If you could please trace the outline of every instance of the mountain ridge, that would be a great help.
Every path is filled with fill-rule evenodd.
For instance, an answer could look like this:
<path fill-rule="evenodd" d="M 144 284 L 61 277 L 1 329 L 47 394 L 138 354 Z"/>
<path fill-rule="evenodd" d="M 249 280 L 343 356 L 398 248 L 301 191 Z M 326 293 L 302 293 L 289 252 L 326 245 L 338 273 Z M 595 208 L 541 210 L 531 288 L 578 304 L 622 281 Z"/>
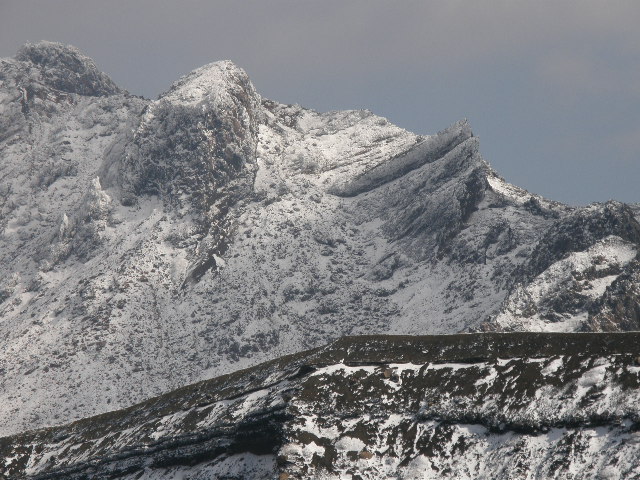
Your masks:
<path fill-rule="evenodd" d="M 118 412 L 112 412 L 64 426 L 28 432 L 0 440 L 0 476 L 41 479 L 98 477 L 159 479 L 187 475 L 191 478 L 314 478 L 335 478 L 349 474 L 367 478 L 467 478 L 495 478 L 497 471 L 506 478 L 633 478 L 640 468 L 635 451 L 637 441 L 639 368 L 637 355 L 638 333 L 597 334 L 566 334 L 521 332 L 427 336 L 377 336 L 345 337 L 329 345 L 274 360 L 240 371 L 185 387 Z"/>
<path fill-rule="evenodd" d="M 367 111 L 318 112 L 261 98 L 243 71 L 227 61 L 213 63 L 189 73 L 154 101 L 135 97 L 103 80 L 74 49 L 47 43 L 39 51 L 61 52 L 83 60 L 70 71 L 63 63 L 47 64 L 46 78 L 76 79 L 77 89 L 43 83 L 41 71 L 26 54 L 0 61 L 0 220 L 1 298 L 0 420 L 6 427 L 2 434 L 59 423 L 127 405 L 186 384 L 326 343 L 346 334 L 434 334 L 492 330 L 622 331 L 639 329 L 638 254 L 640 226 L 633 208 L 617 202 L 570 208 L 506 183 L 482 157 L 468 123 L 463 120 L 433 136 L 410 133 Z M 25 95 L 21 88 L 38 84 L 39 95 Z"/>

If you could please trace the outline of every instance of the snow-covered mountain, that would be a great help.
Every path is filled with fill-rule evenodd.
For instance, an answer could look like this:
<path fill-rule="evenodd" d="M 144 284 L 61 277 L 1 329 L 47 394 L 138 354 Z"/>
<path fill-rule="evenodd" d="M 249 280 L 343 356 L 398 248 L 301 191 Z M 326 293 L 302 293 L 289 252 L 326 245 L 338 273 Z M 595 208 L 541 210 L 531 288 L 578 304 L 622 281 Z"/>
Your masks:
<path fill-rule="evenodd" d="M 505 182 L 482 157 L 468 122 L 461 121 L 434 135 L 412 134 L 367 111 L 318 112 L 261 98 L 242 69 L 227 61 L 206 65 L 180 79 L 156 100 L 143 99 L 124 92 L 75 48 L 44 42 L 24 46 L 14 59 L 0 59 L 0 426 L 0 435 L 120 408 L 171 389 L 325 343 L 347 334 L 435 334 L 484 330 L 581 331 L 636 330 L 640 324 L 640 209 L 616 202 L 572 208 L 540 197 Z"/>
<path fill-rule="evenodd" d="M 640 369 L 637 358 L 638 333 L 561 334 L 525 332 L 403 337 L 372 336 L 343 338 L 324 348 L 293 355 L 176 390 L 127 409 L 81 420 L 70 425 L 40 430 L 0 439 L 0 478 L 162 480 L 176 479 L 291 480 L 394 479 L 509 480 L 623 480 L 639 478 Z"/>

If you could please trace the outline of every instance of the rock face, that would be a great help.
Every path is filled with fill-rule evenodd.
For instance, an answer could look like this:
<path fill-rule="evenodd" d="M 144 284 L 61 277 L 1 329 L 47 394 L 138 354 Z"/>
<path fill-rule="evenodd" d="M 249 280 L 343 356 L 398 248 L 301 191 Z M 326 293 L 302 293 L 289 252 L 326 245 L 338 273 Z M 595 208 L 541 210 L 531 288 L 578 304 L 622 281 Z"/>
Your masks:
<path fill-rule="evenodd" d="M 119 88 L 73 47 L 45 42 L 24 47 L 14 59 L 0 59 L 0 434 L 6 434 L 121 408 L 174 388 L 327 343 L 346 334 L 436 334 L 477 331 L 620 331 L 637 329 L 640 323 L 638 285 L 639 207 L 612 202 L 575 208 L 550 201 L 506 183 L 479 154 L 478 140 L 464 120 L 434 135 L 414 135 L 367 111 L 318 112 L 261 98 L 242 70 L 226 60 L 202 67 L 180 79 L 155 101 L 134 97 Z"/>
<path fill-rule="evenodd" d="M 223 478 L 234 479 L 431 479 L 624 479 L 639 478 L 640 372 L 637 359 L 640 334 L 495 333 L 420 337 L 350 337 L 321 348 L 278 359 L 243 371 L 191 385 L 123 410 L 65 425 L 0 439 L 0 475 L 7 478 L 64 479 L 104 478 L 123 479 Z"/>

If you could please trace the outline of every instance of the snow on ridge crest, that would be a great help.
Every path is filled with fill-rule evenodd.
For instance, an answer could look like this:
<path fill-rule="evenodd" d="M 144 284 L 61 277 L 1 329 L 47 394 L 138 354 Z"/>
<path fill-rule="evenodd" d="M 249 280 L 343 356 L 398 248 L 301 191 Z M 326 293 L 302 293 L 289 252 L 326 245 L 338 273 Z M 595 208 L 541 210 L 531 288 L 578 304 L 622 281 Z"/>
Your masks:
<path fill-rule="evenodd" d="M 463 119 L 434 135 L 423 137 L 416 137 L 413 145 L 373 167 L 366 170 L 352 179 L 339 179 L 329 190 L 332 194 L 348 197 L 369 191 L 393 180 L 399 178 L 420 167 L 444 159 L 457 158 L 460 149 L 466 149 L 470 152 L 478 152 L 478 140 L 474 137 L 467 119 Z M 478 155 L 478 159 L 483 162 L 485 161 Z M 451 152 L 457 152 L 450 155 Z"/>
<path fill-rule="evenodd" d="M 224 60 L 211 63 L 195 69 L 172 84 L 168 91 L 160 95 L 159 99 L 173 103 L 179 103 L 184 105 L 193 106 L 206 102 L 215 108 L 225 107 L 230 104 L 231 97 L 245 96 L 260 103 L 260 98 L 246 72 L 229 60 Z"/>

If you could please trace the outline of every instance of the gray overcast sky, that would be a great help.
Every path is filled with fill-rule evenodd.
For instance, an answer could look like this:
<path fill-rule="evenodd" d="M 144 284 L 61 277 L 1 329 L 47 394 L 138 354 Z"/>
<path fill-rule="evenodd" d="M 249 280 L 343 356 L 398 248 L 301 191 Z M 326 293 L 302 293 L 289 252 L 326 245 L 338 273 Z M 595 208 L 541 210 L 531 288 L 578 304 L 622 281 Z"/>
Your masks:
<path fill-rule="evenodd" d="M 577 204 L 614 199 L 640 203 L 640 1 L 548 1 L 469 1 L 287 0 L 183 1 L 151 0 L 0 0 L 0 57 L 12 56 L 23 42 L 43 39 L 73 44 L 89 56 L 121 86 L 136 94 L 154 97 L 187 71 L 212 61 L 229 58 L 246 70 L 262 96 L 286 103 L 296 103 L 320 110 L 367 108 L 401 126 L 419 133 L 433 133 L 466 116 L 480 139 L 483 155 L 508 181 L 556 200 Z"/>

